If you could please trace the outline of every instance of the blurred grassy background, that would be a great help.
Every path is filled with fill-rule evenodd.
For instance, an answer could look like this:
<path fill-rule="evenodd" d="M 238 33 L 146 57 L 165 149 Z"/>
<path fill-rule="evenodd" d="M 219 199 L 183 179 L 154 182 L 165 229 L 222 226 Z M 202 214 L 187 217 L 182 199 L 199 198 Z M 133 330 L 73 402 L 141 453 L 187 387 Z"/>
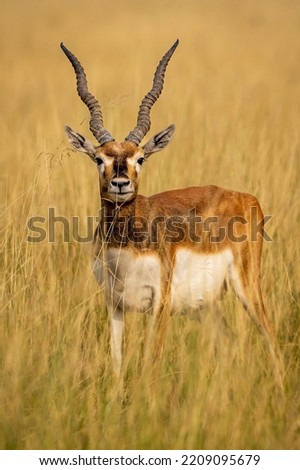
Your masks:
<path fill-rule="evenodd" d="M 128 0 L 2 1 L 0 20 L 1 33 L 0 116 L 2 148 L 0 175 L 1 234 L 0 397 L 0 449 L 73 448 L 221 448 L 300 448 L 299 305 L 299 177 L 300 67 L 300 1 L 259 0 Z M 88 158 L 70 151 L 63 132 L 65 123 L 89 137 L 87 110 L 76 95 L 74 73 L 59 47 L 61 40 L 79 57 L 87 72 L 90 88 L 102 104 L 105 126 L 120 141 L 134 125 L 140 100 L 149 89 L 157 62 L 178 36 L 180 44 L 168 68 L 163 95 L 152 111 L 152 134 L 175 122 L 177 129 L 172 144 L 161 154 L 152 157 L 142 177 L 141 193 L 148 194 L 172 188 L 212 183 L 256 194 L 265 212 L 274 216 L 267 228 L 274 242 L 265 244 L 262 274 L 264 295 L 283 355 L 286 379 L 284 396 L 278 395 L 269 358 L 256 331 L 230 292 L 223 305 L 226 317 L 238 337 L 232 342 L 223 336 L 208 313 L 201 324 L 179 318 L 174 318 L 155 391 L 149 396 L 151 376 L 139 376 L 147 320 L 135 315 L 129 317 L 125 338 L 125 383 L 123 393 L 118 393 L 111 373 L 108 324 L 101 297 L 91 273 L 90 244 L 62 243 L 60 230 L 55 243 L 29 244 L 26 222 L 31 215 L 47 216 L 48 207 L 55 207 L 57 215 L 80 216 L 84 235 L 86 216 L 96 216 L 99 206 L 96 170 Z"/>

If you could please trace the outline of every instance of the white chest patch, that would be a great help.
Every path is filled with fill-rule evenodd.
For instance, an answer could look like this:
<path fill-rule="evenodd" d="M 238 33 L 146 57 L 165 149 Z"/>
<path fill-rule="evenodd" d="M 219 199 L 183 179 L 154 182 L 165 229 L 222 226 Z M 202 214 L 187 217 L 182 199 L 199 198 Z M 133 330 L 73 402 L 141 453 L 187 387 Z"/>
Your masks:
<path fill-rule="evenodd" d="M 159 304 L 160 300 L 160 283 L 161 273 L 159 257 L 153 254 L 142 254 L 137 256 L 132 254 L 129 250 L 123 249 L 109 248 L 106 253 L 106 260 L 104 263 L 106 269 L 103 269 L 103 262 L 98 261 L 94 268 L 94 272 L 99 283 L 104 282 L 106 286 L 106 293 L 108 300 L 111 300 L 115 306 L 119 307 L 123 311 L 127 310 L 149 312 Z M 101 279 L 98 277 L 101 271 Z"/>
<path fill-rule="evenodd" d="M 191 250 L 187 249 L 179 249 L 176 254 L 175 262 L 171 284 L 171 297 L 172 313 L 185 313 L 186 310 L 196 310 L 211 302 L 216 298 L 220 291 L 233 259 L 232 253 L 229 249 L 215 254 L 198 254 Z"/>

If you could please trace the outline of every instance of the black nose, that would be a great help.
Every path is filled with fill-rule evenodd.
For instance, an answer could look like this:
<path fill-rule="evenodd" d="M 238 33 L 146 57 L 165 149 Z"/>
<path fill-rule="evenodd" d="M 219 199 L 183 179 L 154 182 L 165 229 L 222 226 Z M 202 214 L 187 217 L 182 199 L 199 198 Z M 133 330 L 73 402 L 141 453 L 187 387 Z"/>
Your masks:
<path fill-rule="evenodd" d="M 112 180 L 111 183 L 112 185 L 121 189 L 121 188 L 129 185 L 130 183 L 130 181 L 128 180 Z"/>

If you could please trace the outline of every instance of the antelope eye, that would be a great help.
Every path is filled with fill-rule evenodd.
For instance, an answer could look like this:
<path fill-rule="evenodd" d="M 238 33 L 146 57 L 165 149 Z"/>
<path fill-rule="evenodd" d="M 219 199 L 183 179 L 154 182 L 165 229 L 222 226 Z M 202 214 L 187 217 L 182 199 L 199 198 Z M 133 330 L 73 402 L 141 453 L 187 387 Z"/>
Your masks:
<path fill-rule="evenodd" d="M 98 157 L 94 159 L 96 160 L 95 161 L 98 166 L 99 166 L 104 163 L 102 159 Z"/>
<path fill-rule="evenodd" d="M 140 166 L 141 165 L 143 164 L 145 159 L 142 157 L 138 159 L 137 162 Z"/>

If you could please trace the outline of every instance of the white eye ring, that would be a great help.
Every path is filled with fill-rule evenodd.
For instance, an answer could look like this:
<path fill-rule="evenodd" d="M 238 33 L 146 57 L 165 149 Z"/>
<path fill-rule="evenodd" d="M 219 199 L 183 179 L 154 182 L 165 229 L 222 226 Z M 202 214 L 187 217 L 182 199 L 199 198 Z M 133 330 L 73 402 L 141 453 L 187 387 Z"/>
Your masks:
<path fill-rule="evenodd" d="M 141 165 L 144 163 L 145 159 L 146 158 L 140 157 L 137 161 L 138 164 Z"/>

